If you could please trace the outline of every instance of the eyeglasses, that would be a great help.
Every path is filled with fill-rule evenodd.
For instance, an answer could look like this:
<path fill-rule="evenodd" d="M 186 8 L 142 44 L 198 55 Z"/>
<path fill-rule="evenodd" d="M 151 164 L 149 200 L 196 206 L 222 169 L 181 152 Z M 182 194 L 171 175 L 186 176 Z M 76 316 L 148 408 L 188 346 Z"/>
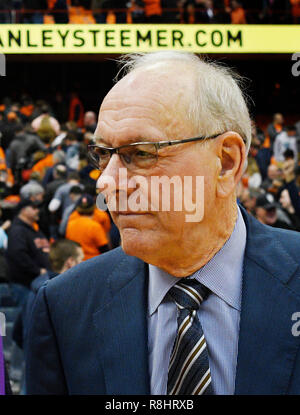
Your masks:
<path fill-rule="evenodd" d="M 113 154 L 118 154 L 122 162 L 127 169 L 132 171 L 142 169 L 146 170 L 154 166 L 158 159 L 158 150 L 165 147 L 190 142 L 202 141 L 206 139 L 212 139 L 218 137 L 221 133 L 208 137 L 198 137 L 179 140 L 152 142 L 141 142 L 133 143 L 114 148 L 111 148 L 100 145 L 88 145 L 88 154 L 92 165 L 97 169 L 103 171 L 107 166 Z"/>

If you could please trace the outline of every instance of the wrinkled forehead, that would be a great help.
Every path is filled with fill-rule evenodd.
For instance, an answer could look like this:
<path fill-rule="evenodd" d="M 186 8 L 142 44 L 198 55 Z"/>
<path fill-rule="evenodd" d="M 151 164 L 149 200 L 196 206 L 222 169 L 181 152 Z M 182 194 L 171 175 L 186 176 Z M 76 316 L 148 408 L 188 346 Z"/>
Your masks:
<path fill-rule="evenodd" d="M 122 145 L 124 140 L 133 142 L 140 138 L 157 140 L 166 139 L 170 136 L 175 138 L 182 133 L 182 129 L 188 129 L 187 110 L 190 95 L 188 86 L 189 82 L 183 82 L 177 79 L 172 72 L 159 74 L 155 71 L 134 71 L 119 81 L 111 90 L 104 99 L 100 109 L 98 124 L 95 133 L 95 137 L 111 141 L 121 141 L 117 145 Z"/>

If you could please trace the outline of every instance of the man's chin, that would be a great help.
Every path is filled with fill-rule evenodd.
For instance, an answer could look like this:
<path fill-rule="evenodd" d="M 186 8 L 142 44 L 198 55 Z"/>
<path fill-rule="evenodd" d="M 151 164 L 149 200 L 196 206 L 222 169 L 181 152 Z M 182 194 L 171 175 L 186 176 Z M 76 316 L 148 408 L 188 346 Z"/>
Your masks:
<path fill-rule="evenodd" d="M 156 249 L 154 246 L 153 240 L 147 231 L 142 231 L 135 228 L 125 228 L 120 231 L 121 237 L 121 246 L 123 250 L 126 254 L 131 256 L 135 256 L 143 260 L 146 260 L 146 258 L 149 258 L 149 255 L 154 254 Z"/>

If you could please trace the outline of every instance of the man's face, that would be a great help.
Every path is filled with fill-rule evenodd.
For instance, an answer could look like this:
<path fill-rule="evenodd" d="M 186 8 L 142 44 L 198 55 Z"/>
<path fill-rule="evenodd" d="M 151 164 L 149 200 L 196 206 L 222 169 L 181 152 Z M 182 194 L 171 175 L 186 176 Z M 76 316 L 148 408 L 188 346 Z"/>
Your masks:
<path fill-rule="evenodd" d="M 98 139 L 97 144 L 104 144 L 110 147 L 116 147 L 134 142 L 174 140 L 195 137 L 197 133 L 191 123 L 187 120 L 184 102 L 187 94 L 193 93 L 189 85 L 183 86 L 167 75 L 156 78 L 151 73 L 130 73 L 116 85 L 105 98 L 100 110 L 99 119 L 95 134 Z M 149 261 L 169 255 L 183 244 L 192 243 L 194 231 L 201 232 L 201 223 L 194 223 L 186 222 L 186 214 L 192 212 L 187 212 L 184 207 L 181 211 L 174 211 L 173 196 L 171 191 L 170 211 L 145 211 L 133 212 L 129 210 L 123 213 L 119 211 L 111 212 L 113 219 L 120 231 L 122 246 L 127 254 L 136 256 Z M 152 176 L 166 176 L 170 178 L 178 176 L 183 184 L 184 176 L 204 176 L 204 201 L 199 202 L 204 205 L 204 221 L 209 220 L 207 213 L 213 209 L 215 197 L 215 181 L 216 159 L 211 149 L 211 142 L 205 144 L 201 143 L 188 143 L 160 149 L 157 164 L 140 174 L 146 181 L 146 185 L 141 183 L 139 191 L 149 202 L 149 207 L 154 196 L 162 201 L 162 193 L 150 194 Z M 125 193 L 126 199 L 132 194 L 133 190 L 120 190 L 120 182 L 119 169 L 124 167 L 118 155 L 114 154 L 97 182 L 97 187 L 103 190 L 103 178 L 108 175 L 114 179 L 117 185 L 117 192 L 119 196 Z M 140 172 L 127 171 L 128 181 Z M 107 200 L 113 196 L 109 191 L 103 191 Z M 196 189 L 193 185 L 192 194 L 194 203 L 196 199 Z"/>
<path fill-rule="evenodd" d="M 36 194 L 30 197 L 30 198 L 33 202 L 37 202 L 39 203 L 43 202 L 44 195 L 45 194 L 41 192 L 41 193 Z"/>
<path fill-rule="evenodd" d="M 257 219 L 258 219 L 263 223 L 272 226 L 277 220 L 277 212 L 275 207 L 271 209 L 266 209 L 263 207 L 257 207 L 256 210 Z"/>
<path fill-rule="evenodd" d="M 274 119 L 274 123 L 282 125 L 284 121 L 282 114 L 278 113 L 279 114 L 275 114 Z"/>
<path fill-rule="evenodd" d="M 39 220 L 39 209 L 38 207 L 30 206 L 25 207 L 27 208 L 22 209 L 22 213 L 25 218 L 29 221 L 33 223 Z"/>

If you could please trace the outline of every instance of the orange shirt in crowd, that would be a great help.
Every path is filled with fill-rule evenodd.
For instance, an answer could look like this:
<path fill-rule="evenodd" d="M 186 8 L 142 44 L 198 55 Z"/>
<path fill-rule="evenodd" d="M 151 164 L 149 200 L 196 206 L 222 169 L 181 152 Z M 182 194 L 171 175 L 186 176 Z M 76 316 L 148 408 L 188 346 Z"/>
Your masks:
<path fill-rule="evenodd" d="M 295 17 L 300 17 L 300 0 L 290 0 L 290 3 L 292 7 L 292 15 Z"/>
<path fill-rule="evenodd" d="M 39 161 L 33 166 L 32 171 L 33 172 L 39 172 L 41 177 L 43 177 L 46 169 L 54 166 L 53 155 L 54 154 L 48 154 L 46 157 Z"/>
<path fill-rule="evenodd" d="M 144 0 L 144 6 L 145 14 L 148 18 L 148 16 L 156 15 L 160 15 L 162 14 L 161 1 L 159 0 Z"/>
<path fill-rule="evenodd" d="M 87 216 L 81 216 L 76 219 L 69 222 L 68 223 L 66 231 L 66 238 L 74 241 L 80 244 L 83 250 L 84 254 L 84 260 L 86 260 L 96 256 L 100 254 L 99 249 L 101 246 L 109 244 L 104 230 L 102 226 L 91 218 Z"/>
<path fill-rule="evenodd" d="M 6 170 L 8 176 L 7 177 L 7 183 L 8 183 L 12 186 L 14 183 L 14 177 L 10 168 L 7 168 L 5 153 L 2 147 L 0 147 L 0 170 Z"/>
<path fill-rule="evenodd" d="M 244 8 L 240 7 L 236 9 L 231 11 L 231 23 L 234 24 L 245 24 L 247 23 L 246 20 Z"/>
<path fill-rule="evenodd" d="M 106 212 L 99 210 L 101 209 L 96 208 L 94 211 L 93 218 L 93 220 L 100 224 L 103 228 L 106 233 L 108 233 L 110 231 L 111 225 L 110 219 L 108 214 Z M 81 217 L 80 213 L 75 210 L 76 211 L 73 211 L 69 217 L 68 222 L 69 223 L 70 221 L 78 219 L 80 217 Z"/>
<path fill-rule="evenodd" d="M 79 98 L 75 96 L 73 96 L 70 101 L 69 112 L 69 121 L 74 121 L 76 122 L 78 127 L 83 127 L 84 115 L 84 110 L 83 105 Z"/>

